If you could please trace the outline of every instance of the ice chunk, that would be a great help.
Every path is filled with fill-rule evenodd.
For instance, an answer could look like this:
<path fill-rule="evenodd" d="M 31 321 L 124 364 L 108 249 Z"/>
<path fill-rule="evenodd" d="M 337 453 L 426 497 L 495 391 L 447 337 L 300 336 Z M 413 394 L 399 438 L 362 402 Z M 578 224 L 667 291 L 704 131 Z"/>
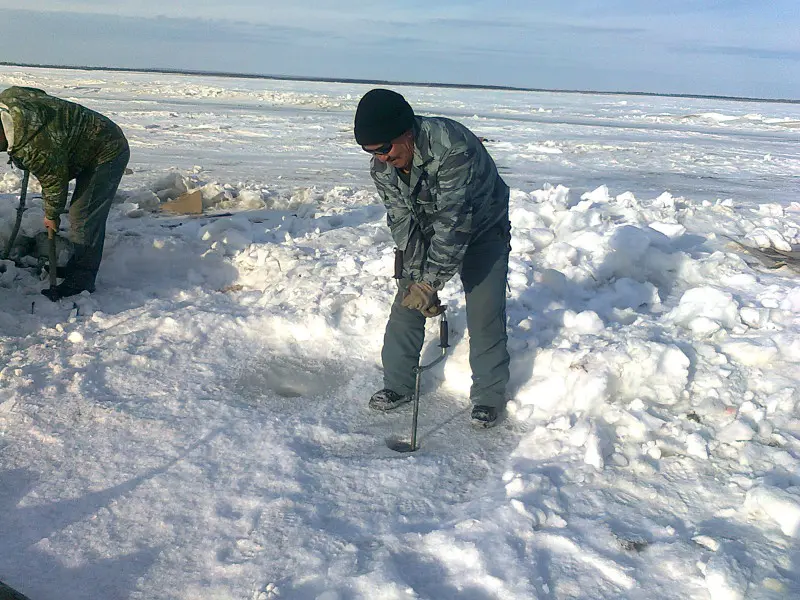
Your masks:
<path fill-rule="evenodd" d="M 153 184 L 152 189 L 161 200 L 172 199 L 177 198 L 188 191 L 187 181 L 185 177 L 179 173 L 175 172 L 171 172 L 166 174 Z M 136 202 L 141 206 L 143 205 L 137 200 Z"/>
<path fill-rule="evenodd" d="M 595 312 L 587 310 L 577 314 L 573 311 L 567 310 L 564 314 L 564 327 L 579 334 L 596 334 L 602 331 L 605 327 L 602 320 Z"/>
<path fill-rule="evenodd" d="M 602 185 L 590 192 L 586 192 L 581 195 L 582 204 L 588 206 L 594 203 L 608 203 L 610 199 L 609 189 L 606 185 Z"/>
<path fill-rule="evenodd" d="M 778 349 L 772 340 L 765 339 L 760 341 L 752 340 L 740 340 L 723 343 L 720 349 L 727 355 L 745 366 L 762 366 L 771 364 L 778 353 Z"/>
<path fill-rule="evenodd" d="M 769 309 L 753 307 L 742 307 L 740 311 L 740 317 L 743 322 L 750 327 L 757 329 L 764 327 L 769 321 L 770 314 Z M 798 301 L 800 301 L 800 297 L 798 297 Z"/>
<path fill-rule="evenodd" d="M 683 225 L 676 223 L 653 222 L 649 224 L 649 227 L 671 239 L 677 238 L 685 234 L 687 230 Z"/>
<path fill-rule="evenodd" d="M 686 325 L 693 333 L 700 337 L 709 336 L 715 333 L 721 329 L 722 325 L 717 321 L 704 316 L 700 316 L 689 321 Z"/>
<path fill-rule="evenodd" d="M 537 228 L 529 230 L 529 236 L 533 243 L 537 251 L 548 246 L 553 243 L 555 236 L 551 230 L 543 228 Z"/>
<path fill-rule="evenodd" d="M 137 204 L 129 202 L 124 202 L 118 206 L 119 211 L 125 216 L 129 218 L 138 218 L 144 216 L 144 212 Z"/>
<path fill-rule="evenodd" d="M 749 441 L 754 437 L 755 433 L 751 427 L 744 422 L 739 420 L 736 420 L 723 428 L 722 430 L 718 432 L 716 438 L 721 442 L 726 443 L 730 443 L 738 441 Z"/>
<path fill-rule="evenodd" d="M 630 341 L 624 355 L 610 356 L 606 359 L 615 363 L 619 373 L 618 383 L 620 398 L 640 398 L 661 404 L 669 405 L 678 401 L 687 384 L 690 360 L 677 346 L 660 344 L 654 342 Z"/>
<path fill-rule="evenodd" d="M 240 208 L 253 210 L 263 208 L 265 204 L 259 191 L 249 190 L 242 190 L 237 197 L 237 204 Z"/>
<path fill-rule="evenodd" d="M 527 208 L 520 207 L 516 207 L 510 211 L 509 217 L 515 228 L 520 230 L 527 229 L 531 230 L 536 229 L 545 228 L 545 224 L 541 217 L 535 212 Z"/>
<path fill-rule="evenodd" d="M 705 573 L 706 585 L 712 600 L 744 600 L 748 585 L 748 574 L 734 558 L 722 555 L 714 555 L 707 564 Z"/>
<path fill-rule="evenodd" d="M 624 253 L 630 256 L 639 257 L 643 256 L 650 244 L 650 238 L 643 230 L 633 226 L 625 225 L 615 230 L 608 243 L 609 247 L 614 250 Z"/>
<path fill-rule="evenodd" d="M 784 217 L 784 209 L 782 205 L 775 203 L 765 203 L 759 205 L 758 209 L 760 214 L 765 216 L 772 217 Z"/>
<path fill-rule="evenodd" d="M 134 204 L 138 206 L 138 208 L 145 210 L 156 210 L 160 205 L 160 199 L 156 194 L 149 190 L 141 190 L 129 194 L 126 198 L 126 202 Z"/>
<path fill-rule="evenodd" d="M 692 542 L 693 541 L 699 545 L 704 547 L 711 551 L 715 552 L 719 550 L 720 544 L 717 540 L 706 535 L 697 535 L 692 538 Z"/>
<path fill-rule="evenodd" d="M 785 535 L 795 538 L 800 537 L 800 497 L 791 494 L 778 488 L 763 486 L 757 486 L 747 492 L 744 507 L 751 513 L 756 515 L 763 514 L 770 518 L 778 524 Z"/>
<path fill-rule="evenodd" d="M 225 200 L 229 194 L 223 186 L 215 182 L 204 184 L 200 189 L 202 200 L 202 204 L 204 208 L 209 208 L 214 206 Z"/>
<path fill-rule="evenodd" d="M 692 433 L 686 437 L 687 454 L 703 459 L 708 459 L 707 443 L 698 433 Z"/>
<path fill-rule="evenodd" d="M 792 246 L 784 237 L 781 233 L 774 229 L 758 227 L 746 235 L 746 239 L 750 241 L 760 248 L 768 248 L 773 247 L 778 250 L 789 252 L 792 251 Z"/>
<path fill-rule="evenodd" d="M 721 326 L 731 329 L 741 324 L 739 317 L 739 306 L 730 293 L 710 286 L 700 286 L 689 290 L 683 294 L 677 307 L 668 313 L 667 318 L 678 324 L 691 329 L 691 324 L 697 317 L 703 317 L 718 322 Z"/>
<path fill-rule="evenodd" d="M 0 286 L 8 287 L 13 283 L 17 276 L 18 270 L 14 262 L 10 260 L 0 260 Z"/>
<path fill-rule="evenodd" d="M 584 458 L 584 462 L 594 467 L 598 470 L 603 470 L 605 462 L 604 461 L 601 441 L 596 432 L 592 432 L 589 436 L 586 442 L 586 448 Z"/>
<path fill-rule="evenodd" d="M 794 313 L 800 313 L 800 285 L 790 290 L 780 305 L 780 309 Z"/>

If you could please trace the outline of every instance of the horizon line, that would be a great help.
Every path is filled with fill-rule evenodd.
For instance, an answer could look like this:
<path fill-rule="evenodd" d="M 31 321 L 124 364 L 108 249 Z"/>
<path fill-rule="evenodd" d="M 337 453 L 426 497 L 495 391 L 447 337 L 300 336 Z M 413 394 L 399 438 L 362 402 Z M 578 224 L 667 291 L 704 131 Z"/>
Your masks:
<path fill-rule="evenodd" d="M 116 72 L 211 76 L 229 78 L 276 80 L 281 81 L 303 81 L 329 83 L 346 83 L 448 88 L 545 93 L 557 93 L 599 95 L 619 95 L 682 98 L 711 99 L 745 102 L 780 103 L 800 104 L 800 99 L 778 98 L 767 98 L 705 94 L 647 92 L 641 91 L 613 91 L 546 88 L 534 88 L 500 85 L 490 85 L 459 83 L 396 81 L 375 79 L 277 75 L 156 67 L 149 68 L 115 67 L 80 65 L 67 65 L 11 62 L 12 61 L 0 61 L 0 66 Z"/>

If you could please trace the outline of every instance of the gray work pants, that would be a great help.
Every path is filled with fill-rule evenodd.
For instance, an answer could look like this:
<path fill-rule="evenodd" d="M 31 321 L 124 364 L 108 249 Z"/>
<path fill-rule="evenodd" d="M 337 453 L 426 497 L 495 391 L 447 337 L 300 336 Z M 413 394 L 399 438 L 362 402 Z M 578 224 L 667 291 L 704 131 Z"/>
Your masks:
<path fill-rule="evenodd" d="M 506 287 L 510 246 L 509 224 L 505 223 L 493 228 L 471 242 L 465 254 L 461 270 L 461 280 L 465 291 L 467 322 L 470 339 L 469 359 L 472 372 L 470 399 L 473 405 L 484 405 L 502 409 L 506 404 L 505 392 L 509 377 L 509 356 L 507 350 L 506 311 Z M 384 371 L 384 387 L 402 394 L 413 394 L 415 383 L 413 369 L 418 363 L 424 339 L 425 317 L 418 311 L 401 307 L 401 302 L 410 281 L 402 279 L 398 281 L 398 291 L 393 303 L 385 333 L 382 360 Z"/>
<path fill-rule="evenodd" d="M 74 252 L 66 266 L 65 283 L 71 286 L 93 290 L 97 273 L 102 259 L 107 219 L 109 211 L 130 156 L 130 152 L 126 149 L 113 160 L 82 172 L 77 177 L 69 208 L 70 224 L 70 237 Z"/>

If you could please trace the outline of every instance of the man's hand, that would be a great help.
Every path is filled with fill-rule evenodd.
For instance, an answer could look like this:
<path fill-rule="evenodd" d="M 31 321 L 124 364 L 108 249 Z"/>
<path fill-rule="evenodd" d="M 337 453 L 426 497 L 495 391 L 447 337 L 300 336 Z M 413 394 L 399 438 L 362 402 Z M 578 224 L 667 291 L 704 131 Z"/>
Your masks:
<path fill-rule="evenodd" d="M 434 293 L 434 304 L 428 308 L 420 311 L 426 318 L 432 318 L 441 315 L 445 311 L 445 307 L 441 303 L 438 297 L 438 293 Z"/>
<path fill-rule="evenodd" d="M 424 282 L 415 282 L 410 284 L 406 293 L 401 303 L 401 305 L 412 310 L 418 310 L 427 318 L 438 316 L 444 311 L 444 307 L 442 306 L 438 297 L 438 293 L 428 284 Z"/>
<path fill-rule="evenodd" d="M 52 220 L 45 217 L 43 222 L 45 227 L 48 231 L 49 235 L 51 231 L 54 234 L 58 232 L 60 224 L 59 216 Z"/>

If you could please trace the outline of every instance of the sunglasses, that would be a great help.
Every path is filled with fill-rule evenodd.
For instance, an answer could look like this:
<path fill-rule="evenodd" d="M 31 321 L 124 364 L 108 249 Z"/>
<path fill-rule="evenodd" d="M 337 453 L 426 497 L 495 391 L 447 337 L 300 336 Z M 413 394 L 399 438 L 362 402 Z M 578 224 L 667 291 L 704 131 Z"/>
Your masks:
<path fill-rule="evenodd" d="M 388 154 L 391 150 L 393 146 L 393 142 L 388 142 L 375 149 L 368 149 L 362 145 L 362 149 L 367 152 L 374 155 L 384 155 Z"/>

